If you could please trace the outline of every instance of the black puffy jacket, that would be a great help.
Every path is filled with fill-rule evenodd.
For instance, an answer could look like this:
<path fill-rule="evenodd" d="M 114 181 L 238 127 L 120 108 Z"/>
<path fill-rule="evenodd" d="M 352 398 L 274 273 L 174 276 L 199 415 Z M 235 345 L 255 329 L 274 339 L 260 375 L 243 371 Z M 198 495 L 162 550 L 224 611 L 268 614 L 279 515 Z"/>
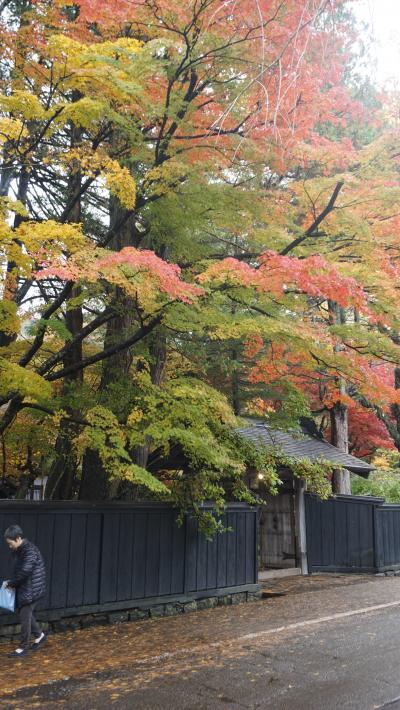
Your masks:
<path fill-rule="evenodd" d="M 16 588 L 16 604 L 17 608 L 35 602 L 44 596 L 46 587 L 46 577 L 44 560 L 39 550 L 33 543 L 26 539 L 23 539 L 22 543 L 13 554 L 14 560 L 14 570 L 12 578 L 9 581 L 9 585 Z"/>

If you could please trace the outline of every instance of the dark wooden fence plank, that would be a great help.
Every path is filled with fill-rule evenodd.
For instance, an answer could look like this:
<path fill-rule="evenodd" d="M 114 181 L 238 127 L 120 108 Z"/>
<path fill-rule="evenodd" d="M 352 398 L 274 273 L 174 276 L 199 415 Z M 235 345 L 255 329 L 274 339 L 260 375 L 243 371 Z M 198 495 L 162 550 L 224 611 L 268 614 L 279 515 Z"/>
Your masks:
<path fill-rule="evenodd" d="M 347 560 L 347 537 L 348 533 L 347 526 L 347 518 L 345 506 L 337 506 L 333 500 L 331 504 L 334 511 L 334 516 L 333 520 L 334 530 L 333 538 L 334 542 L 334 564 L 339 567 L 345 567 Z"/>
<path fill-rule="evenodd" d="M 83 605 L 83 591 L 84 587 L 85 567 L 86 537 L 86 527 L 87 515 L 78 513 L 71 515 L 70 550 L 67 589 L 67 607 Z"/>
<path fill-rule="evenodd" d="M 53 575 L 53 565 L 52 554 L 54 542 L 54 536 L 55 514 L 50 512 L 48 515 L 42 517 L 38 515 L 37 536 L 35 540 L 43 556 L 46 567 L 46 595 L 39 603 L 38 608 L 49 608 L 51 605 L 51 594 L 53 579 L 56 584 L 56 581 Z"/>
<path fill-rule="evenodd" d="M 69 567 L 69 561 L 71 549 L 70 543 L 71 515 L 67 513 L 61 513 L 56 515 L 54 519 L 53 540 L 51 563 L 50 603 L 51 608 L 57 609 L 62 608 L 67 606 L 67 594 Z"/>
<path fill-rule="evenodd" d="M 400 568 L 400 505 L 385 505 L 382 499 L 351 496 L 338 496 L 323 502 L 307 494 L 306 505 L 307 550 L 310 572 L 323 571 L 381 571 Z"/>
<path fill-rule="evenodd" d="M 374 560 L 374 532 L 373 509 L 372 505 L 365 508 L 365 514 L 360 516 L 360 530 L 359 532 L 361 544 L 360 549 L 360 566 L 366 568 L 373 568 L 375 563 Z"/>
<path fill-rule="evenodd" d="M 321 556 L 323 566 L 327 565 L 332 558 L 334 554 L 334 549 L 333 536 L 325 536 L 320 540 L 321 546 Z M 326 522 L 328 526 L 333 525 L 333 520 L 334 516 L 333 511 L 333 505 L 327 505 L 326 510 L 320 509 L 320 516 L 324 515 Z"/>
<path fill-rule="evenodd" d="M 400 506 L 392 505 L 383 505 L 376 508 L 374 512 L 375 522 L 375 551 L 376 565 L 381 571 L 392 568 L 398 569 L 400 566 L 400 554 L 399 550 L 400 544 Z"/>
<path fill-rule="evenodd" d="M 236 577 L 236 517 L 237 513 L 227 513 L 227 525 L 229 529 L 226 534 L 227 538 L 227 574 L 226 583 L 228 587 L 234 586 Z"/>
<path fill-rule="evenodd" d="M 49 613 L 86 613 L 90 608 L 103 609 L 119 608 L 126 603 L 143 603 L 149 598 L 162 600 L 172 595 L 181 595 L 184 599 L 219 593 L 226 588 L 253 588 L 257 583 L 257 510 L 244 504 L 230 505 L 222 521 L 224 526 L 232 527 L 232 531 L 223 533 L 208 541 L 199 531 L 194 515 L 187 515 L 181 527 L 176 524 L 177 511 L 167 505 L 55 502 L 0 501 L 0 534 L 9 524 L 18 523 L 24 528 L 25 534 L 38 544 L 46 561 L 48 584 L 46 596 L 40 603 L 40 608 Z M 11 556 L 5 544 L 0 546 L 0 580 L 8 577 L 11 572 Z M 0 613 L 0 625 L 8 622 L 11 616 Z"/>
<path fill-rule="evenodd" d="M 218 544 L 212 543 L 208 545 L 207 562 L 207 589 L 215 589 L 217 586 L 217 567 L 218 561 L 217 554 L 218 550 L 217 545 Z"/>
<path fill-rule="evenodd" d="M 185 544 L 186 536 L 185 523 L 179 526 L 175 523 L 176 511 L 172 511 L 173 520 L 172 529 L 172 549 L 171 572 L 171 594 L 183 594 L 185 589 Z"/>
<path fill-rule="evenodd" d="M 83 604 L 86 605 L 99 603 L 100 587 L 100 576 L 102 549 L 102 525 L 103 519 L 100 513 L 94 511 L 87 514 L 85 557 Z"/>
<path fill-rule="evenodd" d="M 160 538 L 159 542 L 160 546 L 159 553 L 159 580 L 158 595 L 160 596 L 168 594 L 171 594 L 172 581 L 173 537 L 173 528 L 174 524 L 173 515 L 172 513 L 168 515 L 162 515 L 160 521 Z"/>
<path fill-rule="evenodd" d="M 103 517 L 102 544 L 102 551 L 100 577 L 100 603 L 117 600 L 117 578 L 118 570 L 119 546 L 120 522 L 121 515 L 117 512 L 113 513 L 106 512 Z"/>
<path fill-rule="evenodd" d="M 135 514 L 134 529 L 133 560 L 132 565 L 132 599 L 139 599 L 145 597 L 146 569 L 146 541 L 147 519 L 148 515 L 147 512 L 138 512 Z"/>
<path fill-rule="evenodd" d="M 246 584 L 252 579 L 257 578 L 258 568 L 258 561 L 257 557 L 258 549 L 257 541 L 258 523 L 258 517 L 255 515 L 246 515 L 246 521 L 245 556 L 246 578 Z M 217 574 L 217 580 L 218 578 L 218 572 Z M 219 562 L 218 567 L 219 569 Z"/>
<path fill-rule="evenodd" d="M 146 536 L 147 540 L 146 551 L 146 574 L 145 597 L 154 597 L 158 596 L 159 585 L 160 559 L 160 525 L 161 519 L 159 514 L 149 513 Z"/>
<path fill-rule="evenodd" d="M 196 521 L 193 516 L 188 516 L 186 520 L 185 531 L 185 592 L 190 592 L 196 590 L 197 570 L 197 553 L 198 533 Z"/>
<path fill-rule="evenodd" d="M 133 553 L 134 535 L 134 517 L 132 513 L 128 512 L 121 513 L 119 533 L 118 558 L 117 585 L 117 600 L 125 600 L 131 598 L 132 579 L 132 571 L 131 562 Z"/>
<path fill-rule="evenodd" d="M 203 590 L 207 589 L 207 559 L 209 543 L 203 534 L 199 531 L 197 531 L 197 553 L 196 576 L 196 589 Z"/>
<path fill-rule="evenodd" d="M 236 522 L 235 526 L 236 534 L 236 573 L 235 575 L 237 584 L 245 584 L 246 578 L 246 561 L 245 557 L 246 553 L 246 539 L 245 514 L 238 512 L 236 515 Z"/>
<path fill-rule="evenodd" d="M 217 541 L 217 553 L 218 557 L 217 578 L 217 586 L 222 588 L 228 586 L 227 581 L 227 537 L 229 533 L 225 532 L 218 536 Z M 226 519 L 224 519 L 223 523 L 226 527 Z"/>

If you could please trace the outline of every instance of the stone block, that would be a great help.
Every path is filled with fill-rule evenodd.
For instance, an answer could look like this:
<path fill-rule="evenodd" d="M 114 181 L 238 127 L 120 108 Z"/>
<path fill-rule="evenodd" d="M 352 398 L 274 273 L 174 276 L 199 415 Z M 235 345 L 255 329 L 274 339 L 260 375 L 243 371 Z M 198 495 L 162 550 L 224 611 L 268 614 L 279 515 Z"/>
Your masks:
<path fill-rule="evenodd" d="M 68 620 L 57 620 L 52 623 L 52 628 L 54 632 L 63 632 L 68 631 L 70 627 L 67 621 Z"/>
<path fill-rule="evenodd" d="M 69 630 L 78 630 L 82 628 L 81 626 L 81 622 L 77 619 L 74 619 L 70 621 L 68 625 Z"/>
<path fill-rule="evenodd" d="M 87 628 L 91 626 L 100 625 L 104 625 L 108 623 L 108 618 L 107 614 L 94 614 L 92 615 L 84 615 L 80 617 L 80 621 L 83 628 Z"/>
<path fill-rule="evenodd" d="M 201 599 L 197 601 L 197 606 L 198 610 L 210 609 L 216 607 L 218 604 L 218 597 L 211 597 L 207 598 Z"/>
<path fill-rule="evenodd" d="M 197 607 L 197 603 L 194 599 L 193 601 L 189 602 L 183 604 L 183 609 L 185 613 L 190 613 L 196 611 L 197 611 L 198 605 Z"/>
<path fill-rule="evenodd" d="M 177 603 L 169 603 L 165 605 L 165 616 L 171 616 L 183 613 L 183 608 L 181 604 Z"/>
<path fill-rule="evenodd" d="M 155 605 L 151 607 L 149 611 L 150 613 L 150 617 L 153 618 L 157 618 L 165 616 L 165 605 L 161 604 L 159 605 Z"/>
<path fill-rule="evenodd" d="M 222 606 L 231 605 L 232 603 L 232 595 L 226 595 L 218 597 L 218 606 Z"/>
<path fill-rule="evenodd" d="M 260 601 L 262 597 L 262 590 L 258 590 L 254 592 L 247 592 L 247 602 L 258 601 Z"/>
<path fill-rule="evenodd" d="M 0 627 L 0 637 L 6 636 L 8 637 L 13 635 L 14 633 L 14 625 L 6 625 Z"/>
<path fill-rule="evenodd" d="M 149 610 L 147 609 L 143 609 L 137 608 L 129 611 L 129 617 L 130 621 L 135 621 L 142 620 L 148 618 L 149 618 Z"/>
<path fill-rule="evenodd" d="M 120 611 L 116 612 L 110 612 L 108 615 L 108 619 L 109 623 L 115 624 L 116 623 L 121 623 L 125 622 L 129 620 L 129 615 L 128 611 Z"/>
<path fill-rule="evenodd" d="M 242 592 L 240 593 L 232 594 L 232 604 L 235 605 L 237 604 L 244 603 L 247 601 L 246 592 Z"/>

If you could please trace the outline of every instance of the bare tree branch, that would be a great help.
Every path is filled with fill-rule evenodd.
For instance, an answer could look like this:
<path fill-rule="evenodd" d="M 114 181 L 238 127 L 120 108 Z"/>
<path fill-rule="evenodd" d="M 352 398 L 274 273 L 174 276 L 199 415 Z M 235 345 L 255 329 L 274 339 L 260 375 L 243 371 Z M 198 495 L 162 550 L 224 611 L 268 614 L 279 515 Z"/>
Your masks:
<path fill-rule="evenodd" d="M 326 206 L 303 235 L 294 240 L 282 250 L 280 251 L 280 255 L 286 255 L 309 238 L 310 237 L 315 236 L 318 227 L 327 216 L 334 209 L 337 198 L 345 182 L 339 181 L 336 185 L 329 201 Z"/>

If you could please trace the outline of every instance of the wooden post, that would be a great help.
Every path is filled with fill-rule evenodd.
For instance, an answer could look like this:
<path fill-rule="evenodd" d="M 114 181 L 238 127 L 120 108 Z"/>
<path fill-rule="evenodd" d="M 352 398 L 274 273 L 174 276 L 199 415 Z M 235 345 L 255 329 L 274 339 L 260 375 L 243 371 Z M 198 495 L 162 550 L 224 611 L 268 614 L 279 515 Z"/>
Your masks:
<path fill-rule="evenodd" d="M 298 479 L 296 478 L 294 482 L 295 484 L 295 509 L 296 531 L 296 546 L 297 564 L 301 570 L 301 574 L 308 574 L 307 549 L 306 530 L 305 507 L 305 496 L 306 484 L 304 480 Z"/>

